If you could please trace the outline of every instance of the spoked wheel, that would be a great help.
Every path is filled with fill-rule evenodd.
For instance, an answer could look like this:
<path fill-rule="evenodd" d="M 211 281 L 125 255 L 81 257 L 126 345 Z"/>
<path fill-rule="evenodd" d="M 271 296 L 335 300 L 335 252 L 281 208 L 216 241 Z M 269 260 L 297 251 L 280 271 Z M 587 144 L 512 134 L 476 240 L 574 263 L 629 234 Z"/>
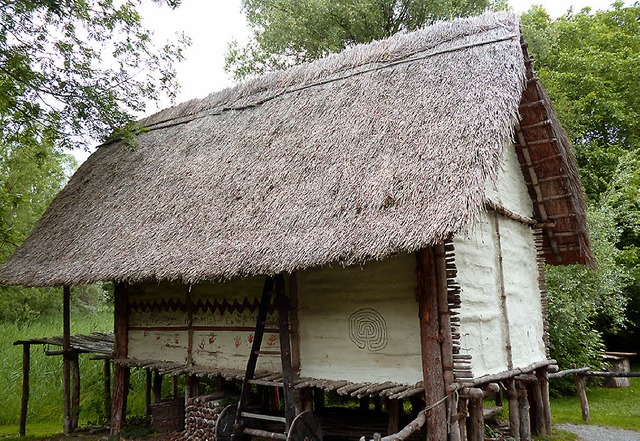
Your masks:
<path fill-rule="evenodd" d="M 292 424 L 287 437 L 287 441 L 322 441 L 322 430 L 320 421 L 318 417 L 310 411 L 305 411 L 298 415 L 294 420 Z"/>
<path fill-rule="evenodd" d="M 215 441 L 231 441 L 232 435 L 233 434 L 237 405 L 229 405 L 223 409 L 219 416 L 215 427 L 214 436 Z"/>

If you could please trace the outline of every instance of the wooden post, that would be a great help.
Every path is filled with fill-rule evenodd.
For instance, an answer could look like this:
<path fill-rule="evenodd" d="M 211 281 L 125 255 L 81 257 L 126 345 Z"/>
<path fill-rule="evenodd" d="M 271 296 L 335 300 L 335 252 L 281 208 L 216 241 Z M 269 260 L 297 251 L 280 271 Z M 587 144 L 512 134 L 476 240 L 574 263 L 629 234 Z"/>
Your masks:
<path fill-rule="evenodd" d="M 152 379 L 152 371 L 148 369 L 146 371 L 145 395 L 145 404 L 144 413 L 146 418 L 150 417 L 151 413 L 151 408 L 150 410 L 151 402 Z"/>
<path fill-rule="evenodd" d="M 468 403 L 468 399 L 462 396 L 461 396 L 459 400 L 459 407 L 458 405 L 459 411 L 458 416 L 460 435 L 460 439 L 463 441 L 468 441 L 467 432 L 467 428 L 466 424 Z"/>
<path fill-rule="evenodd" d="M 154 403 L 157 403 L 156 404 L 160 402 L 162 398 L 162 385 L 163 377 L 156 368 L 153 374 L 154 375 L 153 382 L 153 387 Z"/>
<path fill-rule="evenodd" d="M 387 401 L 388 419 L 388 425 L 387 434 L 389 436 L 398 432 L 400 427 L 401 400 L 395 399 L 391 399 Z"/>
<path fill-rule="evenodd" d="M 313 392 L 314 400 L 314 411 L 317 413 L 324 409 L 325 399 L 325 395 L 324 390 L 319 388 L 315 388 Z"/>
<path fill-rule="evenodd" d="M 71 364 L 70 353 L 71 349 L 70 340 L 70 287 L 66 284 L 63 288 L 63 431 L 65 435 L 69 435 L 72 431 L 71 406 Z"/>
<path fill-rule="evenodd" d="M 536 373 L 540 386 L 542 398 L 545 432 L 545 436 L 551 436 L 551 418 L 550 403 L 549 388 L 549 384 L 548 371 L 546 366 L 537 370 Z"/>
<path fill-rule="evenodd" d="M 367 411 L 369 410 L 370 402 L 370 397 L 368 396 L 366 396 L 359 399 L 359 407 L 361 411 Z"/>
<path fill-rule="evenodd" d="M 509 415 L 510 431 L 511 435 L 515 441 L 520 441 L 520 416 L 518 402 L 518 392 L 515 383 L 515 379 L 509 379 L 506 381 L 507 387 L 507 394 L 509 406 Z"/>
<path fill-rule="evenodd" d="M 484 441 L 484 427 L 483 404 L 483 390 L 476 388 L 468 388 L 469 405 L 468 403 L 469 411 L 468 441 Z"/>
<path fill-rule="evenodd" d="M 528 383 L 527 389 L 531 407 L 530 411 L 532 435 L 537 436 L 546 436 L 545 413 L 542 392 L 539 382 L 537 381 Z"/>
<path fill-rule="evenodd" d="M 111 415 L 111 365 L 111 360 L 105 358 L 103 368 L 103 393 L 104 405 L 105 417 L 106 421 L 110 421 Z"/>
<path fill-rule="evenodd" d="M 582 413 L 582 417 L 584 421 L 590 421 L 590 413 L 588 401 L 586 393 L 586 376 L 578 374 L 573 374 L 574 381 L 580 401 L 581 409 Z"/>
<path fill-rule="evenodd" d="M 436 264 L 432 248 L 424 248 L 417 253 L 417 272 L 418 284 L 417 297 L 419 305 L 421 352 L 426 406 L 432 406 L 445 397 L 445 389 L 441 348 L 441 341 L 438 304 L 438 281 Z M 427 440 L 432 441 L 447 440 L 446 404 L 443 402 L 426 412 Z"/>
<path fill-rule="evenodd" d="M 114 331 L 115 337 L 114 354 L 116 359 L 126 359 L 128 355 L 128 312 L 127 289 L 125 283 L 116 283 L 114 289 Z M 127 398 L 129 385 L 129 368 L 116 362 L 114 365 L 114 382 L 112 398 L 111 435 L 117 435 L 124 426 L 126 417 Z"/>
<path fill-rule="evenodd" d="M 528 397 L 527 391 L 526 387 L 524 383 L 520 381 L 516 381 L 516 389 L 518 393 L 518 405 L 520 420 L 520 441 L 531 441 L 531 432 L 530 413 Z"/>
<path fill-rule="evenodd" d="M 80 385 L 80 374 L 78 352 L 73 352 L 70 356 L 70 362 L 72 382 L 73 386 L 71 404 L 71 432 L 78 428 L 79 418 L 80 394 L 81 383 Z"/>
<path fill-rule="evenodd" d="M 178 399 L 179 391 L 179 380 L 178 376 L 173 376 L 172 379 L 172 395 L 173 399 Z"/>
<path fill-rule="evenodd" d="M 23 374 L 22 395 L 20 419 L 19 433 L 21 437 L 26 435 L 26 424 L 30 387 L 30 343 L 23 343 Z"/>

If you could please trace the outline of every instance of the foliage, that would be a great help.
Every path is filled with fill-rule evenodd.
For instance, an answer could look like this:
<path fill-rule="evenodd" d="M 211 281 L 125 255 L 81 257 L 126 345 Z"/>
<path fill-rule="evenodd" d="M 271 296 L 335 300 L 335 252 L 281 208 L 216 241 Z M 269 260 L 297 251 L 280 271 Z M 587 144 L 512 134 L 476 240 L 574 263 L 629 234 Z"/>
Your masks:
<path fill-rule="evenodd" d="M 636 151 L 640 145 L 640 31 L 640 6 L 626 7 L 618 0 L 610 11 L 601 11 L 594 14 L 587 8 L 576 14 L 569 12 L 553 22 L 542 7 L 534 7 L 522 16 L 526 38 L 535 57 L 537 73 L 548 90 L 566 129 L 575 146 L 584 184 L 588 195 L 596 198 L 606 190 L 622 155 L 626 152 Z"/>
<path fill-rule="evenodd" d="M 556 300 L 556 304 L 566 315 L 559 315 L 561 320 L 570 316 L 569 309 L 575 309 L 576 321 L 565 321 L 560 323 L 582 323 L 576 330 L 563 329 L 561 335 L 574 341 L 564 343 L 573 346 L 572 352 L 566 353 L 567 358 L 577 357 L 580 326 L 586 333 L 585 350 L 592 355 L 597 341 L 602 344 L 602 335 L 609 336 L 608 345 L 619 350 L 638 350 L 638 328 L 633 326 L 640 322 L 640 187 L 640 6 L 624 7 L 622 2 L 615 2 L 610 10 L 592 13 L 588 7 L 577 13 L 570 12 L 553 21 L 542 7 L 532 7 L 523 17 L 525 36 L 536 61 L 535 65 L 538 75 L 549 92 L 560 119 L 575 147 L 582 180 L 590 203 L 597 208 L 596 225 L 591 228 L 597 254 L 610 256 L 593 277 L 603 277 L 600 287 L 588 280 L 585 293 L 595 296 L 593 301 L 587 301 L 582 293 Z M 613 290 L 623 289 L 625 296 L 613 295 L 610 303 L 617 302 L 616 311 L 598 312 L 592 306 L 602 303 Z M 580 271 L 572 269 L 564 274 L 567 279 L 562 282 L 577 292 L 584 280 Z M 622 285 L 607 286 L 611 268 L 626 274 Z M 619 318 L 628 314 L 632 325 L 622 330 Z M 556 351 L 568 349 L 556 342 Z M 609 337 L 621 332 L 625 339 Z M 611 231 L 603 236 L 601 227 L 607 228 Z M 584 317 L 592 312 L 594 316 L 588 321 Z M 559 323 L 554 331 L 561 332 Z M 622 307 L 628 303 L 628 313 Z M 569 307 L 572 297 L 575 304 Z M 602 248 L 606 242 L 608 251 Z"/>
<path fill-rule="evenodd" d="M 152 33 L 143 27 L 134 0 L 118 2 L 111 0 L 70 0 L 61 2 L 49 0 L 0 0 L 0 113 L 2 117 L 2 140 L 9 145 L 20 145 L 25 137 L 28 141 L 54 140 L 57 146 L 72 147 L 86 144 L 92 139 L 104 139 L 116 129 L 132 125 L 131 113 L 143 111 L 147 102 L 157 100 L 164 94 L 173 97 L 176 89 L 174 63 L 182 59 L 182 47 L 189 42 L 182 36 L 177 43 L 169 43 L 158 49 L 152 44 Z M 180 1 L 172 0 L 170 6 L 175 7 Z"/>
<path fill-rule="evenodd" d="M 547 267 L 547 282 L 549 302 L 549 327 L 551 355 L 557 359 L 561 368 L 568 368 L 571 363 L 576 363 L 579 367 L 586 366 L 596 369 L 602 366 L 600 354 L 603 349 L 602 332 L 595 326 L 598 321 L 606 321 L 614 331 L 626 326 L 625 313 L 627 299 L 623 291 L 630 281 L 629 273 L 617 262 L 621 252 L 614 245 L 618 240 L 620 232 L 616 225 L 614 216 L 609 207 L 602 205 L 589 209 L 588 216 L 592 245 L 598 268 L 593 269 L 580 265 Z"/>
<path fill-rule="evenodd" d="M 239 79 L 320 58 L 331 52 L 338 52 L 348 46 L 385 38 L 398 32 L 418 29 L 438 19 L 476 14 L 492 6 L 504 8 L 507 4 L 500 1 L 493 3 L 489 0 L 440 0 L 436 1 L 414 0 L 303 0 L 243 0 L 242 5 L 254 38 L 244 46 L 240 46 L 235 40 L 230 43 L 226 57 L 225 69 Z"/>

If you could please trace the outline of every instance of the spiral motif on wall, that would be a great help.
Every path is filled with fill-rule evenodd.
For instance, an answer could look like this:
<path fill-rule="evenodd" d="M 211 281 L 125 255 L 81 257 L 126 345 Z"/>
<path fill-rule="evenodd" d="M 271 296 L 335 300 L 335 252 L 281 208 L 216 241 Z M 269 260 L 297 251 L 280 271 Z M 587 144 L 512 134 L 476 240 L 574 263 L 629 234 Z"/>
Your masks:
<path fill-rule="evenodd" d="M 370 308 L 364 308 L 354 312 L 349 318 L 349 330 L 350 338 L 359 349 L 366 349 L 370 351 L 379 351 L 385 348 L 388 342 L 388 332 L 386 322 L 380 313 L 374 309 Z"/>

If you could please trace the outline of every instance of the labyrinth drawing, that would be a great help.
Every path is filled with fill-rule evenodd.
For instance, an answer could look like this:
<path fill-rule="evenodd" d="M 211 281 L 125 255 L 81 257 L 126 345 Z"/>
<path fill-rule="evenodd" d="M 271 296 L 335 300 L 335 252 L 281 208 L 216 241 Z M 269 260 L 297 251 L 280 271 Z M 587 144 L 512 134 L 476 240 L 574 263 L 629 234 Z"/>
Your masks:
<path fill-rule="evenodd" d="M 349 330 L 350 338 L 359 349 L 372 351 L 373 352 L 380 351 L 386 347 L 388 342 L 388 331 L 386 322 L 380 313 L 374 309 L 370 308 L 364 308 L 354 312 L 349 318 Z"/>

